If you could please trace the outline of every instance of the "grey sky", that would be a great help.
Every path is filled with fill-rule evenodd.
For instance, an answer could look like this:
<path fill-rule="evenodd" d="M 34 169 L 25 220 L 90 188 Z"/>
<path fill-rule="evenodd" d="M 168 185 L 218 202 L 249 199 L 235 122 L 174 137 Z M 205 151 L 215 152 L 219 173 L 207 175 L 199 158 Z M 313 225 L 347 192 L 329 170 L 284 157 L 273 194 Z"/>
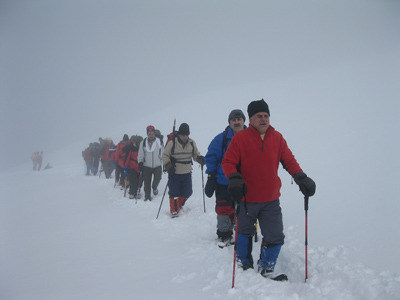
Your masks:
<path fill-rule="evenodd" d="M 400 52 L 399 31 L 400 1 L 394 1 L 145 1 L 22 1 L 2 0 L 0 4 L 0 55 L 1 139 L 13 153 L 3 150 L 1 165 L 11 167 L 18 161 L 26 161 L 35 150 L 52 151 L 70 142 L 91 137 L 95 139 L 111 128 L 154 110 L 160 111 L 177 102 L 188 108 L 198 107 L 193 98 L 218 92 L 221 103 L 230 109 L 230 98 L 224 96 L 222 91 L 256 83 L 261 85 L 307 72 L 319 71 L 322 75 L 336 65 L 379 55 L 393 57 Z M 398 58 L 388 67 L 390 73 L 399 62 Z M 397 85 L 390 82 L 388 94 Z M 214 108 L 202 108 L 203 115 Z M 247 104 L 253 95 L 242 99 Z M 310 84 L 309 90 L 316 88 Z"/>

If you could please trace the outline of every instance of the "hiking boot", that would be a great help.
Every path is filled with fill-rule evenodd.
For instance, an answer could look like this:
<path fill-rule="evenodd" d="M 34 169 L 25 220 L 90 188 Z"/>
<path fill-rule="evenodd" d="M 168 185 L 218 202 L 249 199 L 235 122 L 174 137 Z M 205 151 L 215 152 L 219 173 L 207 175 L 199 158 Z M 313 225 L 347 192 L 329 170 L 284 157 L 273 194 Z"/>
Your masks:
<path fill-rule="evenodd" d="M 153 190 L 153 193 L 155 196 L 158 195 L 158 189 L 157 188 Z"/>
<path fill-rule="evenodd" d="M 262 269 L 260 272 L 261 276 L 262 276 L 265 278 L 267 278 L 276 281 L 288 281 L 288 278 L 286 274 L 282 274 L 282 273 L 279 274 L 275 273 L 271 270 Z"/>
<path fill-rule="evenodd" d="M 129 197 L 129 199 L 135 199 L 136 197 L 136 195 L 132 194 L 130 194 Z"/>
<path fill-rule="evenodd" d="M 145 201 L 152 201 L 152 197 L 150 196 L 146 196 L 144 200 Z"/>

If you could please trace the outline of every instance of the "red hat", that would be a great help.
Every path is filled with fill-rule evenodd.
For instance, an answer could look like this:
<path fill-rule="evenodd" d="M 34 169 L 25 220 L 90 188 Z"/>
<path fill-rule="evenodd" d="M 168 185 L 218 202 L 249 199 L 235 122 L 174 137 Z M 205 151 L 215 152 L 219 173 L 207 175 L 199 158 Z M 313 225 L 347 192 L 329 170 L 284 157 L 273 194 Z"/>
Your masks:
<path fill-rule="evenodd" d="M 151 131 L 155 131 L 155 127 L 151 125 L 150 125 L 146 127 L 146 131 L 148 132 Z"/>

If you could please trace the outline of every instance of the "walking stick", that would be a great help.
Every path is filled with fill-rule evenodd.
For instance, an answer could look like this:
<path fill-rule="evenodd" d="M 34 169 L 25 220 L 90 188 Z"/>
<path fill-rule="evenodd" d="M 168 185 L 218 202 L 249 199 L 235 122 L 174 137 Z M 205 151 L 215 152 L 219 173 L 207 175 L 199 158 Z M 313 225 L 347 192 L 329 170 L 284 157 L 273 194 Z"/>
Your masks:
<path fill-rule="evenodd" d="M 158 219 L 159 214 L 162 206 L 163 200 L 165 196 L 169 181 L 169 179 L 168 179 L 163 195 L 162 200 L 160 204 L 160 205 L 157 215 L 156 219 Z"/>
<path fill-rule="evenodd" d="M 203 199 L 204 213 L 206 213 L 205 202 L 205 193 L 204 182 L 204 178 L 203 165 L 201 165 L 202 179 L 202 185 L 203 195 Z"/>
<path fill-rule="evenodd" d="M 232 284 L 232 288 L 234 288 L 235 279 L 236 261 L 237 242 L 238 228 L 238 216 L 240 209 L 240 202 L 238 203 L 236 203 L 235 222 L 235 237 L 234 254 L 233 267 Z"/>
<path fill-rule="evenodd" d="M 309 197 L 307 196 L 304 197 L 305 217 L 305 282 L 307 281 L 308 277 L 308 203 Z"/>

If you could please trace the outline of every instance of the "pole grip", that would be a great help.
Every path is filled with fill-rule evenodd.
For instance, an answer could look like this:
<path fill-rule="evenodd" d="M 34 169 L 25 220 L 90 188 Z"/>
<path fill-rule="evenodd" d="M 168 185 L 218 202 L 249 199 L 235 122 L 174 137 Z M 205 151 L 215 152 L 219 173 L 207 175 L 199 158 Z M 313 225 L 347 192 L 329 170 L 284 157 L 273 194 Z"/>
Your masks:
<path fill-rule="evenodd" d="M 309 196 L 305 196 L 304 199 L 304 207 L 305 211 L 308 211 L 308 208 Z"/>

